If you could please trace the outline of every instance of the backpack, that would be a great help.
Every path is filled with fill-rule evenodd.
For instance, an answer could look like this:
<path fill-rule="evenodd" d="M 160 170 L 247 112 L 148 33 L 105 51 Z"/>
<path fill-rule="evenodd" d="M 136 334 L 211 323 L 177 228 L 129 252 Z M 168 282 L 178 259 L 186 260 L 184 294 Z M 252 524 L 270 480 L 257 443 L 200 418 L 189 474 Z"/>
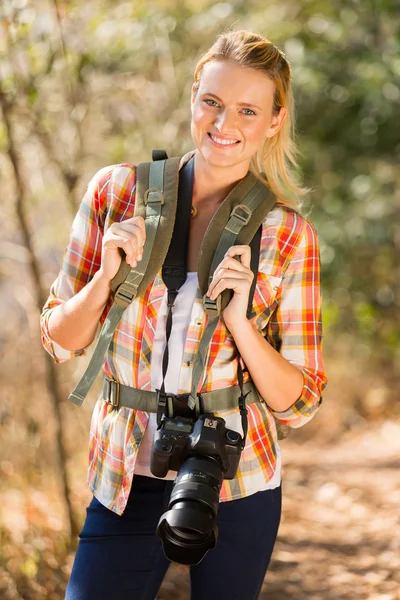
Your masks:
<path fill-rule="evenodd" d="M 180 157 L 168 158 L 164 150 L 153 150 L 152 162 L 137 164 L 136 195 L 134 216 L 143 216 L 146 228 L 146 239 L 141 262 L 133 269 L 123 259 L 117 273 L 111 283 L 113 302 L 105 320 L 89 364 L 69 398 L 74 404 L 81 405 L 102 366 L 106 353 L 123 312 L 134 299 L 142 296 L 161 268 L 163 279 L 168 289 L 168 302 L 171 311 L 178 289 L 186 279 L 186 249 L 181 240 L 187 240 L 190 221 L 191 195 L 189 204 L 187 199 L 191 174 L 187 164 L 179 171 Z M 196 404 L 198 384 L 203 373 L 209 344 L 222 313 L 232 297 L 232 290 L 224 290 L 215 301 L 205 295 L 216 268 L 232 245 L 250 245 L 252 252 L 251 267 L 254 273 L 247 314 L 248 318 L 252 316 L 252 302 L 257 276 L 262 223 L 276 202 L 274 195 L 251 171 L 234 187 L 217 210 L 208 227 L 201 245 L 198 264 L 198 281 L 203 300 L 203 305 L 208 317 L 208 323 L 200 342 L 193 369 L 192 388 L 188 404 L 193 409 Z M 279 437 L 286 437 L 281 430 L 286 427 L 276 421 Z"/>

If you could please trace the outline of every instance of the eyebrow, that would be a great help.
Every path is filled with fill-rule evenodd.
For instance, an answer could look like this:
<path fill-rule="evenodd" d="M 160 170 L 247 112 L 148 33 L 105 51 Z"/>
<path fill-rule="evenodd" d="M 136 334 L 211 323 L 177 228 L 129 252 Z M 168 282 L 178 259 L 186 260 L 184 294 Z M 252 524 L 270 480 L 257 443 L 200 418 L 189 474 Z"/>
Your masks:
<path fill-rule="evenodd" d="M 252 107 L 254 107 L 261 111 L 263 110 L 262 108 L 257 105 L 250 103 L 240 102 L 242 103 L 238 103 L 239 106 Z M 204 92 L 203 95 L 204 96 L 211 96 L 221 102 L 223 101 L 216 95 L 208 92 Z"/>

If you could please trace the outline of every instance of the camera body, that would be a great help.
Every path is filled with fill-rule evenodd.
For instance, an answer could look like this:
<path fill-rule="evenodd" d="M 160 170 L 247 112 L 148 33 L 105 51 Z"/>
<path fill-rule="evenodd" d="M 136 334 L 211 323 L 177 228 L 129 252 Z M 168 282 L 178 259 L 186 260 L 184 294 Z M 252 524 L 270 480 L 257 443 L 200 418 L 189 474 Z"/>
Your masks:
<path fill-rule="evenodd" d="M 206 457 L 217 461 L 223 472 L 224 479 L 233 479 L 236 474 L 241 454 L 243 439 L 238 432 L 226 428 L 224 419 L 217 417 L 212 413 L 200 415 L 196 421 L 186 417 L 164 418 L 155 434 L 151 456 L 150 469 L 154 476 L 162 478 L 166 476 L 169 470 L 178 471 L 183 463 L 189 456 Z"/>

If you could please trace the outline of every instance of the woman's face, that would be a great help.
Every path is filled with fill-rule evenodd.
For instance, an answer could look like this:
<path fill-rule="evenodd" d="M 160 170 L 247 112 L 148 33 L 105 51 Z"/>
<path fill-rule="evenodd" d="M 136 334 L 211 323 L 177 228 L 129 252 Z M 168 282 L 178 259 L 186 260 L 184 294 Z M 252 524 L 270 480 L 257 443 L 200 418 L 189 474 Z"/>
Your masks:
<path fill-rule="evenodd" d="M 286 109 L 282 108 L 278 114 L 272 114 L 275 85 L 263 72 L 252 68 L 240 66 L 232 61 L 213 61 L 204 64 L 198 89 L 192 88 L 191 110 L 192 114 L 191 132 L 194 143 L 205 161 L 216 167 L 236 167 L 243 172 L 243 176 L 247 172 L 251 158 L 255 154 L 266 138 L 270 138 L 278 132 L 286 115 Z"/>

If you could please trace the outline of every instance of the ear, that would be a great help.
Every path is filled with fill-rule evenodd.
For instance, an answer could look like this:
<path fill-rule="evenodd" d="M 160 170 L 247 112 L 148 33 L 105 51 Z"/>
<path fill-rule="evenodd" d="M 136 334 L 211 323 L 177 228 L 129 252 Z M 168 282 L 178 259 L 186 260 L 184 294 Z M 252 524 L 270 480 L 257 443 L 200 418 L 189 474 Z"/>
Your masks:
<path fill-rule="evenodd" d="M 287 115 L 287 108 L 281 107 L 278 113 L 273 115 L 271 123 L 266 133 L 266 138 L 271 138 L 278 133 L 279 129 L 280 130 Z"/>
<path fill-rule="evenodd" d="M 193 105 L 198 92 L 199 84 L 195 82 L 192 84 L 191 91 L 191 106 Z"/>

